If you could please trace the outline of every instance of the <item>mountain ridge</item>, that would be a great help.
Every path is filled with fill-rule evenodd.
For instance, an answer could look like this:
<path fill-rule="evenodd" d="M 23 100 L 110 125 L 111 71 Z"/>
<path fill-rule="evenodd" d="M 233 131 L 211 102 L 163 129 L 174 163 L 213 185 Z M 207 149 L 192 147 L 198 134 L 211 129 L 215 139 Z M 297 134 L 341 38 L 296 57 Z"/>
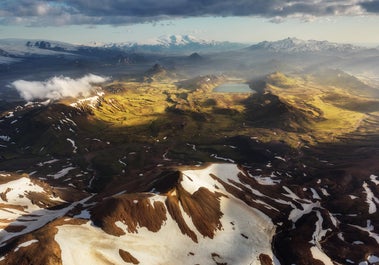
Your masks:
<path fill-rule="evenodd" d="M 165 35 L 154 39 L 149 39 L 144 41 L 130 42 L 112 43 L 100 45 L 100 47 L 107 48 L 115 48 L 120 49 L 126 51 L 136 51 L 159 52 L 183 52 L 206 51 L 223 51 L 237 49 L 249 46 L 246 44 L 235 42 L 224 41 L 206 40 L 202 39 L 189 35 Z"/>
<path fill-rule="evenodd" d="M 330 51 L 346 52 L 360 50 L 366 49 L 363 47 L 350 44 L 337 43 L 324 40 L 325 41 L 313 40 L 303 40 L 296 38 L 289 38 L 291 37 L 275 41 L 263 41 L 253 45 L 247 49 L 254 50 L 258 50 L 262 49 L 277 52 L 313 52 Z"/>
<path fill-rule="evenodd" d="M 85 54 L 102 51 L 117 51 L 129 53 L 156 53 L 169 54 L 167 53 L 179 54 L 199 52 L 206 52 L 210 53 L 221 52 L 244 49 L 250 51 L 267 51 L 281 53 L 331 52 L 355 52 L 367 50 L 378 50 L 374 48 L 371 49 L 356 45 L 331 42 L 325 40 L 321 41 L 317 40 L 304 40 L 296 38 L 287 38 L 275 41 L 263 41 L 250 45 L 245 43 L 224 41 L 206 40 L 194 37 L 190 35 L 166 35 L 157 38 L 144 41 L 131 41 L 116 43 L 111 42 L 107 43 L 102 43 L 74 44 L 52 40 L 38 39 L 0 39 L 0 56 L 4 57 L 26 57 L 34 55 L 45 56 L 68 54 Z"/>

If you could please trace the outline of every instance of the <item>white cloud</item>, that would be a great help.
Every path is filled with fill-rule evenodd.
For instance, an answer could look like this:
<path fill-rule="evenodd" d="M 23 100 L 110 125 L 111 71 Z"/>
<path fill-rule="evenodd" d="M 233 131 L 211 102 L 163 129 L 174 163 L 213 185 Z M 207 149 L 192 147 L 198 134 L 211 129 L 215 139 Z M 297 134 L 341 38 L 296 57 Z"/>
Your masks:
<path fill-rule="evenodd" d="M 19 80 L 12 82 L 12 86 L 18 91 L 21 97 L 27 101 L 38 99 L 60 99 L 65 97 L 69 97 L 88 96 L 90 93 L 93 87 L 92 85 L 102 83 L 108 80 L 108 78 L 91 74 L 88 74 L 81 78 L 75 79 L 68 77 L 61 76 L 57 77 L 53 77 L 45 81 L 31 81 Z"/>

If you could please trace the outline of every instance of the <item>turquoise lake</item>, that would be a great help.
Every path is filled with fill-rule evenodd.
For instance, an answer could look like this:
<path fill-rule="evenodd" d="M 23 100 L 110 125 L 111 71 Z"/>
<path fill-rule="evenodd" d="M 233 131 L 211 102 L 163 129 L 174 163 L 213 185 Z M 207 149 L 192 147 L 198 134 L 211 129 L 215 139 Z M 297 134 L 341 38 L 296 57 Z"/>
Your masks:
<path fill-rule="evenodd" d="M 221 85 L 214 88 L 213 92 L 226 93 L 253 93 L 255 92 L 251 89 L 250 88 L 248 84 L 240 83 L 225 83 Z"/>

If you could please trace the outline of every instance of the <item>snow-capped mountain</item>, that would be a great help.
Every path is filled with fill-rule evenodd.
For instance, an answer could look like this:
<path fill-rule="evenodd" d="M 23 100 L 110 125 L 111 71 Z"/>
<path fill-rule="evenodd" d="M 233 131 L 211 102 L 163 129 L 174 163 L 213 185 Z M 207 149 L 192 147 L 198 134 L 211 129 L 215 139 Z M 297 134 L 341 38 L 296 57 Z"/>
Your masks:
<path fill-rule="evenodd" d="M 102 47 L 107 48 L 116 48 L 121 49 L 126 51 L 141 52 L 148 52 L 159 53 L 161 52 L 168 53 L 172 52 L 177 53 L 186 52 L 203 51 L 214 52 L 230 50 L 241 48 L 247 46 L 241 43 L 227 42 L 222 42 L 211 40 L 212 41 L 197 38 L 193 36 L 189 35 L 170 35 L 168 36 L 162 36 L 158 38 L 145 40 L 146 41 L 134 42 L 112 43 L 103 45 Z"/>
<path fill-rule="evenodd" d="M 187 35 L 173 35 L 169 36 L 163 36 L 156 39 L 151 39 L 141 42 L 105 43 L 92 42 L 86 45 L 78 45 L 55 41 L 45 40 L 11 39 L 0 39 L 0 64 L 8 64 L 33 57 L 52 57 L 57 56 L 67 58 L 76 58 L 84 56 L 86 58 L 90 57 L 94 59 L 99 58 L 104 62 L 104 58 L 113 59 L 118 62 L 125 61 L 124 56 L 129 57 L 130 54 L 142 53 L 159 54 L 190 54 L 194 52 L 219 52 L 242 48 L 248 46 L 240 43 L 209 41 L 200 39 Z M 127 59 L 126 62 L 135 61 L 135 59 Z"/>
<path fill-rule="evenodd" d="M 45 40 L 10 39 L 0 39 L 0 65 L 6 66 L 13 63 L 34 60 L 39 60 L 43 57 L 45 63 L 54 65 L 61 64 L 71 65 L 74 64 L 82 64 L 93 65 L 93 62 L 100 62 L 104 64 L 125 64 L 134 63 L 144 58 L 135 54 L 131 54 L 126 51 L 121 50 L 99 45 L 93 46 L 79 45 L 55 41 Z M 41 64 L 42 60 L 36 63 Z"/>
<path fill-rule="evenodd" d="M 302 40 L 295 38 L 287 38 L 280 40 L 271 42 L 269 41 L 264 41 L 254 45 L 250 46 L 249 49 L 254 50 L 261 50 L 261 49 L 276 52 L 301 53 L 302 52 L 349 52 L 363 49 L 362 47 L 351 45 L 353 44 L 343 44 L 325 41 L 309 40 Z"/>
<path fill-rule="evenodd" d="M 214 44 L 218 43 L 215 41 L 209 41 L 197 38 L 193 36 L 189 35 L 165 35 L 157 38 L 146 39 L 146 40 L 134 42 L 109 43 L 106 43 L 102 45 L 104 47 L 122 47 L 145 46 L 156 46 L 156 45 L 168 47 L 173 46 L 179 46 L 192 44 L 196 43 L 205 45 Z M 101 46 L 101 45 L 102 44 L 97 44 L 97 46 Z"/>
<path fill-rule="evenodd" d="M 1 52 L 0 55 L 3 55 L 3 52 L 10 57 L 21 57 L 33 55 L 56 55 L 64 53 L 74 52 L 77 51 L 80 46 L 78 46 L 66 43 L 53 41 L 41 40 L 12 39 L 0 39 L 0 50 L 4 51 Z"/>

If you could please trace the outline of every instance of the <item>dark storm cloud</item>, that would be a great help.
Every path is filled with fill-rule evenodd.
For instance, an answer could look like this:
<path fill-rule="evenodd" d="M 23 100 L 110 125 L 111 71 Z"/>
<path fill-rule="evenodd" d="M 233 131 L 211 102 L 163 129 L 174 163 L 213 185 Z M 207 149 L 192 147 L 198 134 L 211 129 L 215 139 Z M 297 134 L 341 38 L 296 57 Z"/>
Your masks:
<path fill-rule="evenodd" d="M 128 24 L 155 21 L 169 18 L 205 16 L 258 16 L 278 20 L 288 17 L 314 17 L 332 15 L 359 15 L 368 12 L 379 12 L 379 1 L 361 0 L 222 0 L 107 0 L 0 0 L 0 23 L 7 24 L 15 23 L 32 25 L 47 24 L 63 25 L 68 24 Z"/>
<path fill-rule="evenodd" d="M 332 15 L 338 13 L 342 14 L 351 12 L 352 9 L 359 9 L 359 1 L 355 0 L 336 0 L 332 1 L 328 0 L 225 0 L 158 0 L 141 0 L 137 1 L 133 0 L 68 0 L 63 1 L 79 10 L 85 10 L 86 15 L 95 16 L 109 15 L 136 16 L 148 17 L 166 15 L 173 16 L 255 16 L 273 17 L 275 16 L 287 16 L 295 14 L 314 15 Z"/>
<path fill-rule="evenodd" d="M 375 0 L 373 1 L 367 2 L 362 4 L 362 5 L 368 12 L 373 13 L 378 13 L 379 11 L 379 1 Z"/>

